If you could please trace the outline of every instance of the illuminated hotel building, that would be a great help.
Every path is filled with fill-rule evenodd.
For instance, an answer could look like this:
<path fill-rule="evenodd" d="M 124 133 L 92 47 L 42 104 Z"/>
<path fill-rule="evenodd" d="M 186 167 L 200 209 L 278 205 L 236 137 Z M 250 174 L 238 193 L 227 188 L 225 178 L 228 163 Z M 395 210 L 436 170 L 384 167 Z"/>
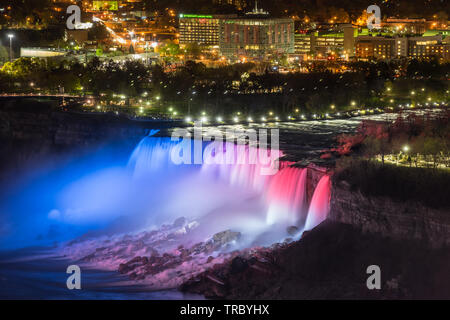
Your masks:
<path fill-rule="evenodd" d="M 231 60 L 236 60 L 244 58 L 249 58 L 262 59 L 272 55 L 281 55 L 294 53 L 294 21 L 289 18 L 270 18 L 266 12 L 260 10 L 256 7 L 252 12 L 248 13 L 245 17 L 241 17 L 225 19 L 220 19 L 219 46 L 222 55 Z"/>
<path fill-rule="evenodd" d="M 180 37 L 179 39 L 180 45 L 184 45 L 194 43 L 205 46 L 219 46 L 220 19 L 225 18 L 233 16 L 208 15 L 180 14 L 179 19 L 179 29 Z"/>

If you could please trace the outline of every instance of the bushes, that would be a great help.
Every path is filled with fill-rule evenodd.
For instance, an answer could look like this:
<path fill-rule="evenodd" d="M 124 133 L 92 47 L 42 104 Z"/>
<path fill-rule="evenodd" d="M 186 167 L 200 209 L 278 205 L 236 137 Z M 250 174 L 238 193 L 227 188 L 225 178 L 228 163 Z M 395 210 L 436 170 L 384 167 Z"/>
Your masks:
<path fill-rule="evenodd" d="M 386 196 L 398 201 L 417 201 L 422 203 L 427 206 L 435 208 L 450 208 L 450 171 L 444 170 L 421 168 L 412 168 L 389 165 L 382 165 L 379 163 L 351 158 L 343 158 L 337 162 L 336 180 L 344 180 L 348 182 L 353 190 L 359 190 L 364 194 L 371 196 Z"/>

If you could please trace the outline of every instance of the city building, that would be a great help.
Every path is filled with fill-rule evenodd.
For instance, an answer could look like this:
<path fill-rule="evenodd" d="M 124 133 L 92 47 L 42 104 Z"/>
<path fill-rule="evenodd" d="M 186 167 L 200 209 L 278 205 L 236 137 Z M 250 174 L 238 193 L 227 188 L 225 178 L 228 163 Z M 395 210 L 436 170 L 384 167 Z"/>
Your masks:
<path fill-rule="evenodd" d="M 92 10 L 95 11 L 115 11 L 119 10 L 119 1 L 109 0 L 96 0 L 92 1 Z"/>
<path fill-rule="evenodd" d="M 204 46 L 218 46 L 219 44 L 220 20 L 233 17 L 234 16 L 218 15 L 207 15 L 185 14 L 179 14 L 179 35 L 180 33 L 179 41 L 180 45 L 184 45 L 194 43 Z"/>
<path fill-rule="evenodd" d="M 384 60 L 391 59 L 395 57 L 394 51 L 395 45 L 395 39 L 393 38 L 380 37 L 376 36 L 358 36 L 356 43 L 356 57 L 362 60 L 379 59 Z"/>
<path fill-rule="evenodd" d="M 412 19 L 408 18 L 404 19 L 392 18 L 388 18 L 381 22 L 381 28 L 389 29 L 400 33 L 413 34 L 422 34 L 426 31 L 427 23 L 426 19 Z"/>
<path fill-rule="evenodd" d="M 294 38 L 294 51 L 295 55 L 302 56 L 303 56 L 303 58 L 308 55 L 311 54 L 312 50 L 311 42 L 314 34 L 305 32 L 303 33 L 295 33 Z"/>
<path fill-rule="evenodd" d="M 442 61 L 449 61 L 450 37 L 445 37 L 440 34 L 430 36 L 404 37 L 363 36 L 358 36 L 356 42 L 356 57 L 361 60 L 380 59 L 410 58 L 411 59 L 429 59 L 435 57 Z"/>
<path fill-rule="evenodd" d="M 285 55 L 294 53 L 294 21 L 289 18 L 271 18 L 268 13 L 260 9 L 256 8 L 242 17 L 224 19 L 220 19 L 219 46 L 221 54 L 230 60 L 255 59 L 265 59 L 271 56 Z"/>
<path fill-rule="evenodd" d="M 344 32 L 330 33 L 323 33 L 315 32 L 312 43 L 313 53 L 320 56 L 326 56 L 330 54 L 338 53 L 339 54 L 343 52 L 344 44 Z"/>
<path fill-rule="evenodd" d="M 357 33 L 357 29 L 350 24 L 346 24 L 339 27 L 335 30 L 330 31 L 320 30 L 311 32 L 299 32 L 295 34 L 295 41 L 294 45 L 295 51 L 295 55 L 311 55 L 324 58 L 331 55 L 340 58 L 344 58 L 348 59 L 349 57 L 354 56 L 355 40 L 355 36 Z"/>
<path fill-rule="evenodd" d="M 445 61 L 449 61 L 449 50 L 450 44 L 440 35 L 435 36 L 423 37 L 413 37 L 408 39 L 408 50 L 410 58 L 423 59 L 429 59 L 435 57 Z"/>

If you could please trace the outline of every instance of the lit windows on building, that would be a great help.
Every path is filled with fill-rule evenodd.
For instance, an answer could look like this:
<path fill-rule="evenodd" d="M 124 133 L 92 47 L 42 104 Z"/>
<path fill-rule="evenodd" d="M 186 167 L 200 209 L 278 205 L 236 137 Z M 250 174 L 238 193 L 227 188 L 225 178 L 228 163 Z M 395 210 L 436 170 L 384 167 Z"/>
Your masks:
<path fill-rule="evenodd" d="M 258 58 L 262 58 L 268 55 L 278 54 L 287 54 L 294 53 L 294 24 L 292 19 L 286 18 L 274 18 L 253 16 L 251 17 L 226 19 L 221 20 L 219 45 L 222 55 L 232 59 L 240 58 L 240 56 Z"/>
<path fill-rule="evenodd" d="M 219 43 L 219 31 L 220 19 L 225 16 L 200 15 L 188 14 L 180 14 L 179 19 L 179 30 L 180 36 L 179 40 L 181 45 L 196 43 L 200 45 L 209 46 L 217 46 Z"/>

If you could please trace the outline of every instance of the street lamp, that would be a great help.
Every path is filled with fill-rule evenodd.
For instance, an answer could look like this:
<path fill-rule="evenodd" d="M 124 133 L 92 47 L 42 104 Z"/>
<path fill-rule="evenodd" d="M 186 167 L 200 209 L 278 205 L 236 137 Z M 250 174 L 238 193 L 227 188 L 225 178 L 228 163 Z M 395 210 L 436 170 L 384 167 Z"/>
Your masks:
<path fill-rule="evenodd" d="M 12 50 L 12 38 L 15 36 L 12 34 L 8 34 L 8 37 L 10 41 L 10 62 L 12 62 L 13 55 Z"/>

